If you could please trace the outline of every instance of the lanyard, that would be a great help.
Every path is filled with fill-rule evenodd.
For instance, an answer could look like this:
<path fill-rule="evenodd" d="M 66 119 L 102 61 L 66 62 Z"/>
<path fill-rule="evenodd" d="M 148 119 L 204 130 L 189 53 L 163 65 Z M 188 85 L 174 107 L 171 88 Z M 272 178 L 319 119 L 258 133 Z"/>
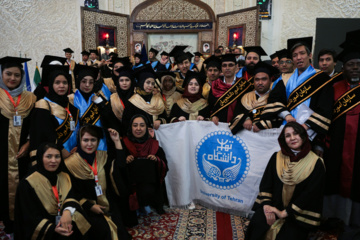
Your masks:
<path fill-rule="evenodd" d="M 70 116 L 70 120 L 73 121 L 72 115 L 68 108 L 66 107 L 65 109 L 69 115 Z"/>
<path fill-rule="evenodd" d="M 59 194 L 56 186 L 52 186 L 52 189 L 58 204 L 57 203 L 58 207 L 58 216 L 60 216 L 60 209 Z"/>
<path fill-rule="evenodd" d="M 95 156 L 94 164 L 94 168 L 84 159 L 85 161 L 88 165 L 92 171 L 95 177 L 95 182 L 97 186 L 98 184 L 98 179 L 97 164 L 97 160 Z M 96 156 L 96 153 L 95 154 Z"/>
<path fill-rule="evenodd" d="M 9 98 L 14 107 L 14 108 L 17 114 L 17 108 L 20 102 L 21 98 L 21 93 L 18 97 L 16 105 L 14 101 L 14 100 L 10 94 L 9 93 L 9 92 L 3 89 Z"/>
<path fill-rule="evenodd" d="M 121 99 L 120 97 L 120 103 L 122 104 L 123 108 L 124 110 L 125 108 L 125 106 L 122 100 Z"/>

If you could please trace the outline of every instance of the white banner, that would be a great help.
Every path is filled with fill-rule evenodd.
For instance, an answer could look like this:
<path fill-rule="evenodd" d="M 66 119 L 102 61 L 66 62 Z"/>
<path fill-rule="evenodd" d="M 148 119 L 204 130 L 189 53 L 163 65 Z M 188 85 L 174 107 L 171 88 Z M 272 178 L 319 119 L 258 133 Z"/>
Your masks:
<path fill-rule="evenodd" d="M 166 154 L 169 168 L 166 179 L 167 194 L 171 206 L 185 206 L 192 201 L 199 202 L 216 209 L 228 212 L 237 212 L 243 215 L 249 214 L 259 190 L 259 186 L 263 173 L 272 154 L 280 149 L 277 139 L 281 130 L 277 129 L 264 130 L 256 133 L 245 130 L 233 136 L 226 123 L 221 123 L 217 126 L 211 122 L 187 121 L 163 125 L 156 132 L 156 136 Z"/>

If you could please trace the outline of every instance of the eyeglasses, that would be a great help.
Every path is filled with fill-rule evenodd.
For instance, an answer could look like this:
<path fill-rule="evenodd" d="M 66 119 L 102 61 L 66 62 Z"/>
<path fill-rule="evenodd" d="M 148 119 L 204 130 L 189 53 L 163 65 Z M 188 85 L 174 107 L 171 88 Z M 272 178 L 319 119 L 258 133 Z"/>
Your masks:
<path fill-rule="evenodd" d="M 235 66 L 235 64 L 234 63 L 230 63 L 228 64 L 222 64 L 222 66 L 223 68 L 230 67 L 230 68 Z"/>
<path fill-rule="evenodd" d="M 287 60 L 285 61 L 281 61 L 280 60 L 279 65 L 286 64 L 290 64 L 293 62 L 291 60 Z"/>

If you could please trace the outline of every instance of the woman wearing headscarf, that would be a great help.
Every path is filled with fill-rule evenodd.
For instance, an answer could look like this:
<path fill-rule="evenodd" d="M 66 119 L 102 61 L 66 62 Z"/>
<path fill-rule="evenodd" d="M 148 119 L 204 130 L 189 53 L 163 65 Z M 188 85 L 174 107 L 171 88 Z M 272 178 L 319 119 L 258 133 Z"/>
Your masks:
<path fill-rule="evenodd" d="M 68 96 L 70 103 L 79 109 L 79 117 L 80 125 L 95 125 L 99 127 L 103 127 L 102 121 L 102 117 L 100 113 L 99 109 L 96 103 L 98 103 L 101 101 L 107 101 L 107 99 L 102 92 L 94 93 L 94 83 L 99 71 L 98 69 L 90 66 L 80 65 L 76 65 L 74 73 L 75 77 L 76 85 L 76 92 Z M 106 137 L 104 136 L 100 141 L 98 148 L 98 150 L 106 151 L 107 149 Z M 96 100 L 94 99 L 96 95 Z"/>
<path fill-rule="evenodd" d="M 134 115 L 139 114 L 143 115 L 149 123 L 149 127 L 156 129 L 160 126 L 161 123 L 166 124 L 166 113 L 165 108 L 164 101 L 160 93 L 153 95 L 153 90 L 155 86 L 155 76 L 152 68 L 150 64 L 138 69 L 135 74 L 135 78 L 137 79 L 137 84 L 136 93 L 130 98 L 128 103 L 125 107 L 122 123 L 124 129 L 128 129 L 130 120 Z"/>
<path fill-rule="evenodd" d="M 14 216 L 14 205 L 16 189 L 21 178 L 26 174 L 29 162 L 28 156 L 29 140 L 28 141 L 30 122 L 30 114 L 35 104 L 36 98 L 31 92 L 24 91 L 24 87 L 26 82 L 25 73 L 21 64 L 30 60 L 30 59 L 11 57 L 5 57 L 0 60 L 0 138 L 2 142 L 0 145 L 0 188 L 3 194 L 0 200 L 0 225 L 5 225 L 5 231 L 9 233 L 13 232 L 12 227 Z"/>
<path fill-rule="evenodd" d="M 203 120 L 209 118 L 210 113 L 209 112 L 209 107 L 207 101 L 203 98 L 202 93 L 202 86 L 205 82 L 205 78 L 201 73 L 193 72 L 189 71 L 186 76 L 184 83 L 185 86 L 183 95 L 173 106 L 171 110 L 170 118 L 170 122 L 175 122 L 189 120 Z"/>
<path fill-rule="evenodd" d="M 289 122 L 284 127 L 278 139 L 281 149 L 279 152 L 273 154 L 266 168 L 260 184 L 260 190 L 254 205 L 253 209 L 255 213 L 252 218 L 248 229 L 246 239 L 275 239 L 279 240 L 286 239 L 306 239 L 309 232 L 315 230 L 320 224 L 320 220 L 322 208 L 324 182 L 325 176 L 325 169 L 323 160 L 311 151 L 311 145 L 305 129 L 299 124 L 295 122 Z"/>
<path fill-rule="evenodd" d="M 140 208 L 143 209 L 147 206 L 151 206 L 156 209 L 157 213 L 162 214 L 164 213 L 163 206 L 163 195 L 164 179 L 168 170 L 167 162 L 165 154 L 158 141 L 150 137 L 148 130 L 148 123 L 146 118 L 141 115 L 134 115 L 130 121 L 127 133 L 127 137 L 124 137 L 124 143 L 126 147 L 126 161 L 132 187 L 133 194 L 136 193 L 137 200 Z"/>
<path fill-rule="evenodd" d="M 116 88 L 116 82 L 117 82 L 119 77 L 119 73 L 116 70 L 122 67 L 127 66 L 125 67 L 130 67 L 131 65 L 129 57 L 117 58 L 119 57 L 112 57 L 111 60 L 111 64 L 109 64 L 109 68 L 111 68 L 111 77 L 102 79 L 106 85 L 111 92 L 112 93 L 116 93 L 117 89 Z"/>
<path fill-rule="evenodd" d="M 106 151 L 97 150 L 99 142 L 103 135 L 102 129 L 93 125 L 87 125 L 80 128 L 78 134 L 78 146 L 77 151 L 65 160 L 65 164 L 70 174 L 73 184 L 75 192 L 81 205 L 84 210 L 91 225 L 89 235 L 94 239 L 114 240 L 117 239 L 130 239 L 131 237 L 123 226 L 121 215 L 116 204 L 115 204 L 110 174 L 110 170 L 113 163 L 109 159 Z M 124 161 L 125 157 L 122 148 L 118 132 L 112 129 L 109 129 L 110 136 L 115 145 L 117 153 L 116 161 Z"/>
<path fill-rule="evenodd" d="M 79 110 L 74 105 L 70 103 L 67 94 L 69 86 L 69 75 L 66 71 L 66 66 L 49 65 L 44 67 L 43 76 L 43 80 L 45 77 L 48 81 L 49 91 L 44 98 L 36 102 L 31 124 L 30 135 L 30 156 L 35 157 L 37 147 L 43 142 L 49 142 L 56 143 L 60 149 L 64 158 L 70 155 L 70 153 L 76 146 L 76 131 L 79 126 Z"/>
<path fill-rule="evenodd" d="M 63 171 L 63 162 L 60 151 L 57 145 L 53 143 L 43 143 L 38 147 L 36 159 L 37 163 L 32 170 L 30 174 L 20 182 L 16 195 L 15 222 L 15 239 L 83 239 L 90 228 L 90 225 L 81 212 L 82 210 L 79 204 L 74 198 L 72 191 L 72 185 L 69 175 Z"/>
<path fill-rule="evenodd" d="M 168 118 L 170 117 L 170 113 L 173 106 L 181 97 L 181 92 L 180 94 L 177 90 L 176 92 L 176 86 L 175 81 L 176 83 L 175 77 L 176 77 L 175 73 L 171 72 L 156 72 L 157 76 L 160 81 L 160 86 L 163 98 L 165 102 L 165 106 L 166 112 Z"/>

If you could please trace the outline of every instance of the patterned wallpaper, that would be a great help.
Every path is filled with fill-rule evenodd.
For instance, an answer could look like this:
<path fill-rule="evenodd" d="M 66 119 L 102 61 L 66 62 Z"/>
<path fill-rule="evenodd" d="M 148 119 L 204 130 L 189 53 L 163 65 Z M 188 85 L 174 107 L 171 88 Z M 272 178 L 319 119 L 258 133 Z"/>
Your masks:
<path fill-rule="evenodd" d="M 209 14 L 203 9 L 198 6 L 187 1 L 181 0 L 161 0 L 141 10 L 136 17 L 136 20 L 204 20 L 209 19 Z"/>
<path fill-rule="evenodd" d="M 128 56 L 128 27 L 129 23 L 128 18 L 123 16 L 96 12 L 84 10 L 84 49 L 88 50 L 89 49 L 96 49 L 96 24 L 111 26 L 117 27 L 117 44 L 118 52 L 119 56 Z"/>
<path fill-rule="evenodd" d="M 256 10 L 247 11 L 220 17 L 218 19 L 218 26 L 219 26 L 217 30 L 218 34 L 218 45 L 227 46 L 228 32 L 228 26 L 237 26 L 243 24 L 245 24 L 245 42 L 244 46 L 252 46 L 256 45 L 255 38 L 256 40 L 257 28 L 257 10 L 255 9 Z"/>
<path fill-rule="evenodd" d="M 79 60 L 81 49 L 80 16 L 78 1 L 70 0 L 57 1 L 39 0 L 24 0 L 20 1 L 8 0 L 0 0 L 0 52 L 0 56 L 19 56 L 19 50 L 23 56 L 25 55 L 33 60 L 28 63 L 29 73 L 31 78 L 33 78 L 36 62 L 40 65 L 44 55 L 51 55 L 64 56 L 63 48 L 70 47 L 74 52 L 75 60 Z"/>

